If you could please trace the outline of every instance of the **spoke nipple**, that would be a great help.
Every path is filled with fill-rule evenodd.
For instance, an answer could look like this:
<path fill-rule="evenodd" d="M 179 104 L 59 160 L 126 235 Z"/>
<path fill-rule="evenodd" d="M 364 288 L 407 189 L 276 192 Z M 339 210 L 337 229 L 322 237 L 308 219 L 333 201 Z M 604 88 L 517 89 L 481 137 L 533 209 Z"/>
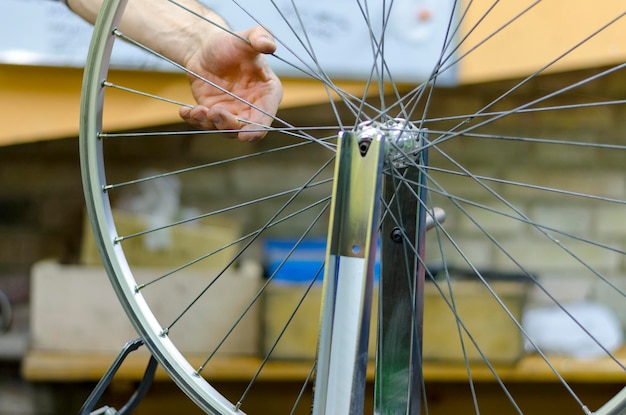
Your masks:
<path fill-rule="evenodd" d="M 401 229 L 397 227 L 396 227 L 391 231 L 390 236 L 391 240 L 396 243 L 401 243 L 403 239 L 403 233 Z"/>
<path fill-rule="evenodd" d="M 164 328 L 159 334 L 159 336 L 164 338 L 165 337 L 168 335 L 169 331 L 169 329 L 168 328 Z"/>

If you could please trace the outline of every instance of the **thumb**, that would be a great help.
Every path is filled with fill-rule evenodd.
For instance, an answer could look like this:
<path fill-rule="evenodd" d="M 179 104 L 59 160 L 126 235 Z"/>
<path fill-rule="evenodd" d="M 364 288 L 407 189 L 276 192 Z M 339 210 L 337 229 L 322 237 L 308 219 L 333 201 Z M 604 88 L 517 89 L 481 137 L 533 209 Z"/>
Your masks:
<path fill-rule="evenodd" d="M 276 43 L 274 38 L 272 34 L 261 26 L 257 26 L 252 28 L 247 31 L 246 36 L 252 47 L 256 52 L 264 54 L 273 54 L 276 50 Z"/>

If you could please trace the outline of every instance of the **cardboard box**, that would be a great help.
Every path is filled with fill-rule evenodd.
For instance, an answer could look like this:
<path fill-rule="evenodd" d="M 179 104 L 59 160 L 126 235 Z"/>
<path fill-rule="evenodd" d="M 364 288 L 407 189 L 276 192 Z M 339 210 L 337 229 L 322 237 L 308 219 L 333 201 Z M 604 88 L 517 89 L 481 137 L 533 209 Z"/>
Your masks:
<path fill-rule="evenodd" d="M 311 289 L 293 317 L 288 327 L 284 332 L 278 344 L 274 344 L 294 310 L 300 301 L 307 287 L 305 284 L 273 284 L 268 287 L 264 298 L 263 319 L 263 353 L 267 353 L 271 348 L 275 347 L 271 357 L 277 359 L 314 359 L 316 355 L 320 319 L 322 284 L 317 283 Z M 370 326 L 368 355 L 371 360 L 375 357 L 376 333 L 377 326 L 374 318 Z M 376 316 L 378 312 L 377 301 L 377 293 L 375 289 L 371 315 Z"/>
<path fill-rule="evenodd" d="M 208 217 L 200 220 L 175 226 L 142 236 L 134 237 L 126 239 L 121 242 L 127 261 L 132 267 L 169 267 L 174 268 L 190 262 L 226 246 L 241 237 L 241 227 L 238 221 L 220 215 L 219 218 Z M 114 220 L 118 235 L 124 236 L 137 234 L 152 228 L 146 218 L 119 210 L 113 210 Z M 80 262 L 85 265 L 102 265 L 101 260 L 88 218 L 86 218 L 83 231 L 83 237 Z M 227 265 L 238 252 L 239 246 L 233 245 L 218 252 L 194 264 L 193 269 L 215 270 Z"/>
<path fill-rule="evenodd" d="M 272 358 L 279 359 L 313 359 L 316 353 L 320 320 L 323 271 L 322 267 L 325 259 L 327 242 L 325 238 L 313 238 L 302 241 L 296 248 L 296 240 L 288 238 L 266 239 L 264 249 L 268 273 L 273 279 L 264 296 L 263 321 L 263 352 L 267 353 L 273 347 Z M 374 321 L 370 326 L 368 354 L 371 359 L 375 358 L 376 326 Z M 313 278 L 318 278 L 304 300 L 301 299 Z M 373 300 L 372 316 L 378 313 L 377 301 Z M 379 261 L 376 265 L 375 278 L 378 278 Z M 297 312 L 292 318 L 293 311 L 302 300 Z M 288 328 L 284 330 L 285 325 L 290 318 L 292 319 Z M 278 344 L 273 345 L 280 334 L 281 338 Z M 378 297 L 375 289 L 374 298 Z M 288 261 L 283 260 L 289 255 Z"/>
<path fill-rule="evenodd" d="M 453 281 L 453 288 L 455 305 L 464 325 L 490 362 L 494 364 L 513 364 L 524 354 L 522 334 L 516 325 L 481 283 L 476 281 Z M 457 363 L 465 361 L 455 317 L 446 301 L 432 283 L 426 283 L 424 295 L 423 361 Z M 322 284 L 316 284 L 311 290 L 271 355 L 279 359 L 311 359 L 315 356 L 319 326 Z M 271 348 L 306 289 L 306 285 L 288 284 L 275 284 L 268 288 L 264 302 L 263 317 L 263 348 L 266 353 Z M 492 287 L 515 318 L 520 319 L 528 291 L 528 284 L 520 282 L 499 282 L 491 282 Z M 483 358 L 462 328 L 465 353 L 471 362 L 484 362 Z M 369 357 L 374 359 L 376 339 L 376 321 L 370 324 Z M 376 316 L 378 308 L 378 296 L 375 288 L 371 315 Z M 441 289 L 447 290 L 445 282 Z"/>
<path fill-rule="evenodd" d="M 451 270 L 451 284 L 454 295 L 450 297 L 447 282 L 441 280 L 438 284 L 445 294 L 447 301 L 432 282 L 426 282 L 424 292 L 423 361 L 458 363 L 465 361 L 456 318 L 450 307 L 452 297 L 458 314 L 474 340 L 491 363 L 508 364 L 516 362 L 524 353 L 524 339 L 518 327 L 475 274 L 464 270 Z M 323 264 L 326 244 L 324 240 L 306 240 L 292 252 L 288 261 L 282 264 L 284 257 L 291 252 L 295 244 L 294 240 L 266 240 L 265 250 L 268 272 L 274 279 L 265 296 L 263 315 L 263 349 L 268 352 L 305 292 L 308 284 Z M 272 354 L 273 358 L 296 359 L 311 359 L 315 357 L 319 327 L 322 284 L 320 275 Z M 530 283 L 519 275 L 484 272 L 493 290 L 515 318 L 519 321 L 530 290 Z M 465 331 L 461 328 L 466 355 L 471 362 L 485 362 Z M 370 325 L 369 358 L 375 357 L 376 331 L 377 324 L 374 320 Z M 378 290 L 375 288 L 371 315 L 378 316 Z M 377 281 L 380 265 L 377 259 L 375 275 Z"/>
<path fill-rule="evenodd" d="M 64 352 L 89 352 L 118 353 L 126 342 L 138 336 L 124 312 L 103 269 L 99 267 L 68 265 L 60 265 L 51 261 L 36 263 L 32 270 L 31 281 L 31 349 Z M 259 265 L 247 262 L 236 271 L 224 273 L 194 305 L 189 312 L 172 327 L 169 335 L 181 352 L 208 356 L 257 293 L 261 285 L 262 271 Z M 180 272 L 146 288 L 142 292 L 160 323 L 169 326 L 180 313 L 210 282 L 218 272 Z M 260 304 L 252 307 L 246 317 L 235 329 L 217 353 L 225 355 L 258 355 Z M 135 271 L 136 279 L 146 281 L 163 274 L 161 269 L 142 268 Z"/>
<path fill-rule="evenodd" d="M 443 362 L 464 362 L 464 356 L 456 318 L 450 307 L 452 297 L 457 313 L 463 324 L 489 361 L 494 364 L 514 364 L 524 353 L 524 341 L 522 333 L 510 317 L 483 284 L 477 280 L 460 280 L 452 279 L 451 283 L 453 296 L 450 296 L 447 282 L 441 280 L 438 285 L 445 294 L 446 301 L 434 284 L 428 281 L 425 285 L 423 340 L 423 360 Z M 509 281 L 501 280 L 499 281 L 490 281 L 490 286 L 515 318 L 520 322 L 529 289 L 529 283 L 513 280 Z M 463 342 L 468 359 L 472 362 L 485 362 L 463 328 L 461 327 Z"/>

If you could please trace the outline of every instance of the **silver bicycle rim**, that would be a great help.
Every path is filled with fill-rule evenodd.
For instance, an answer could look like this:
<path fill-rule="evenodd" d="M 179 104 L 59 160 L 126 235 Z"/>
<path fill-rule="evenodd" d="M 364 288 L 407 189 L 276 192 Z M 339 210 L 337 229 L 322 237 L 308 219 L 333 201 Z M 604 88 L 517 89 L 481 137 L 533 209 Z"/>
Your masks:
<path fill-rule="evenodd" d="M 86 73 L 91 73 L 86 78 L 81 133 L 81 158 L 83 162 L 83 173 L 89 212 L 98 242 L 103 252 L 103 260 L 121 302 L 141 336 L 145 338 L 152 352 L 176 382 L 198 406 L 209 413 L 242 413 L 226 400 L 201 377 L 196 375 L 197 368 L 192 367 L 185 357 L 167 337 L 162 335 L 163 327 L 153 315 L 149 305 L 144 301 L 141 293 L 136 292 L 136 282 L 131 268 L 125 260 L 123 249 L 114 241 L 117 236 L 107 194 L 103 189 L 107 184 L 101 147 L 101 119 L 103 86 L 101 80 L 106 78 L 108 67 L 108 50 L 113 39 L 109 34 L 115 25 L 114 12 L 121 2 L 113 1 L 106 3 L 109 8 L 102 13 L 109 19 L 102 19 L 94 33 L 101 35 L 95 37 Z M 486 116 L 496 120 L 512 114 L 534 111 L 533 105 L 523 105 L 511 111 L 492 112 L 486 110 L 477 117 L 471 114 L 461 120 Z M 483 187 L 488 187 L 492 183 L 501 183 L 501 179 L 473 175 L 465 171 L 463 166 L 456 166 L 455 172 L 451 168 L 448 174 L 466 174 Z M 613 400 L 597 411 L 597 413 L 620 413 L 624 401 L 622 392 Z M 462 128 L 441 135 L 440 148 L 447 142 L 473 133 Z M 455 207 L 466 202 L 460 198 L 450 197 L 438 183 L 431 182 L 432 190 L 449 198 Z M 533 221 L 521 213 L 513 210 L 516 220 L 525 223 Z M 624 200 L 618 196 L 605 202 L 623 206 Z M 523 185 L 527 189 L 541 191 L 553 191 L 556 189 L 539 189 L 540 185 Z M 607 74 L 621 71 L 622 63 L 606 69 Z M 531 223 L 541 231 L 545 229 L 553 230 L 550 225 Z M 624 256 L 623 248 L 611 247 L 614 253 Z M 563 93 L 576 90 L 576 85 L 565 86 Z M 443 226 L 436 238 L 445 238 L 446 230 Z M 615 151 L 624 151 L 623 145 L 611 145 Z M 615 99 L 610 105 L 621 107 L 624 103 Z M 583 85 L 594 80 L 592 76 L 582 81 Z M 512 180 L 505 185 L 516 186 L 521 185 Z M 574 191 L 565 191 L 571 196 L 577 196 Z M 505 140 L 513 140 L 517 137 L 501 137 Z M 556 244 L 561 244 L 556 238 L 552 238 Z M 588 198 L 595 195 L 581 195 Z M 485 193 L 492 192 L 486 188 Z"/>

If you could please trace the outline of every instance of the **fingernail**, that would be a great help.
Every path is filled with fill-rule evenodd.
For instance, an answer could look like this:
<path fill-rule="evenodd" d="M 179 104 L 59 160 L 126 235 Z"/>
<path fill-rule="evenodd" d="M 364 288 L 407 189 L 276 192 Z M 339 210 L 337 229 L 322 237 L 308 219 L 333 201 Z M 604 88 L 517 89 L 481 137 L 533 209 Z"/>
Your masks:
<path fill-rule="evenodd" d="M 211 118 L 211 122 L 215 125 L 221 124 L 223 120 L 222 121 L 222 117 L 218 115 L 219 116 L 214 116 Z"/>
<path fill-rule="evenodd" d="M 193 117 L 196 121 L 203 122 L 206 120 L 206 114 L 202 113 L 204 112 L 200 112 L 196 114 Z"/>

